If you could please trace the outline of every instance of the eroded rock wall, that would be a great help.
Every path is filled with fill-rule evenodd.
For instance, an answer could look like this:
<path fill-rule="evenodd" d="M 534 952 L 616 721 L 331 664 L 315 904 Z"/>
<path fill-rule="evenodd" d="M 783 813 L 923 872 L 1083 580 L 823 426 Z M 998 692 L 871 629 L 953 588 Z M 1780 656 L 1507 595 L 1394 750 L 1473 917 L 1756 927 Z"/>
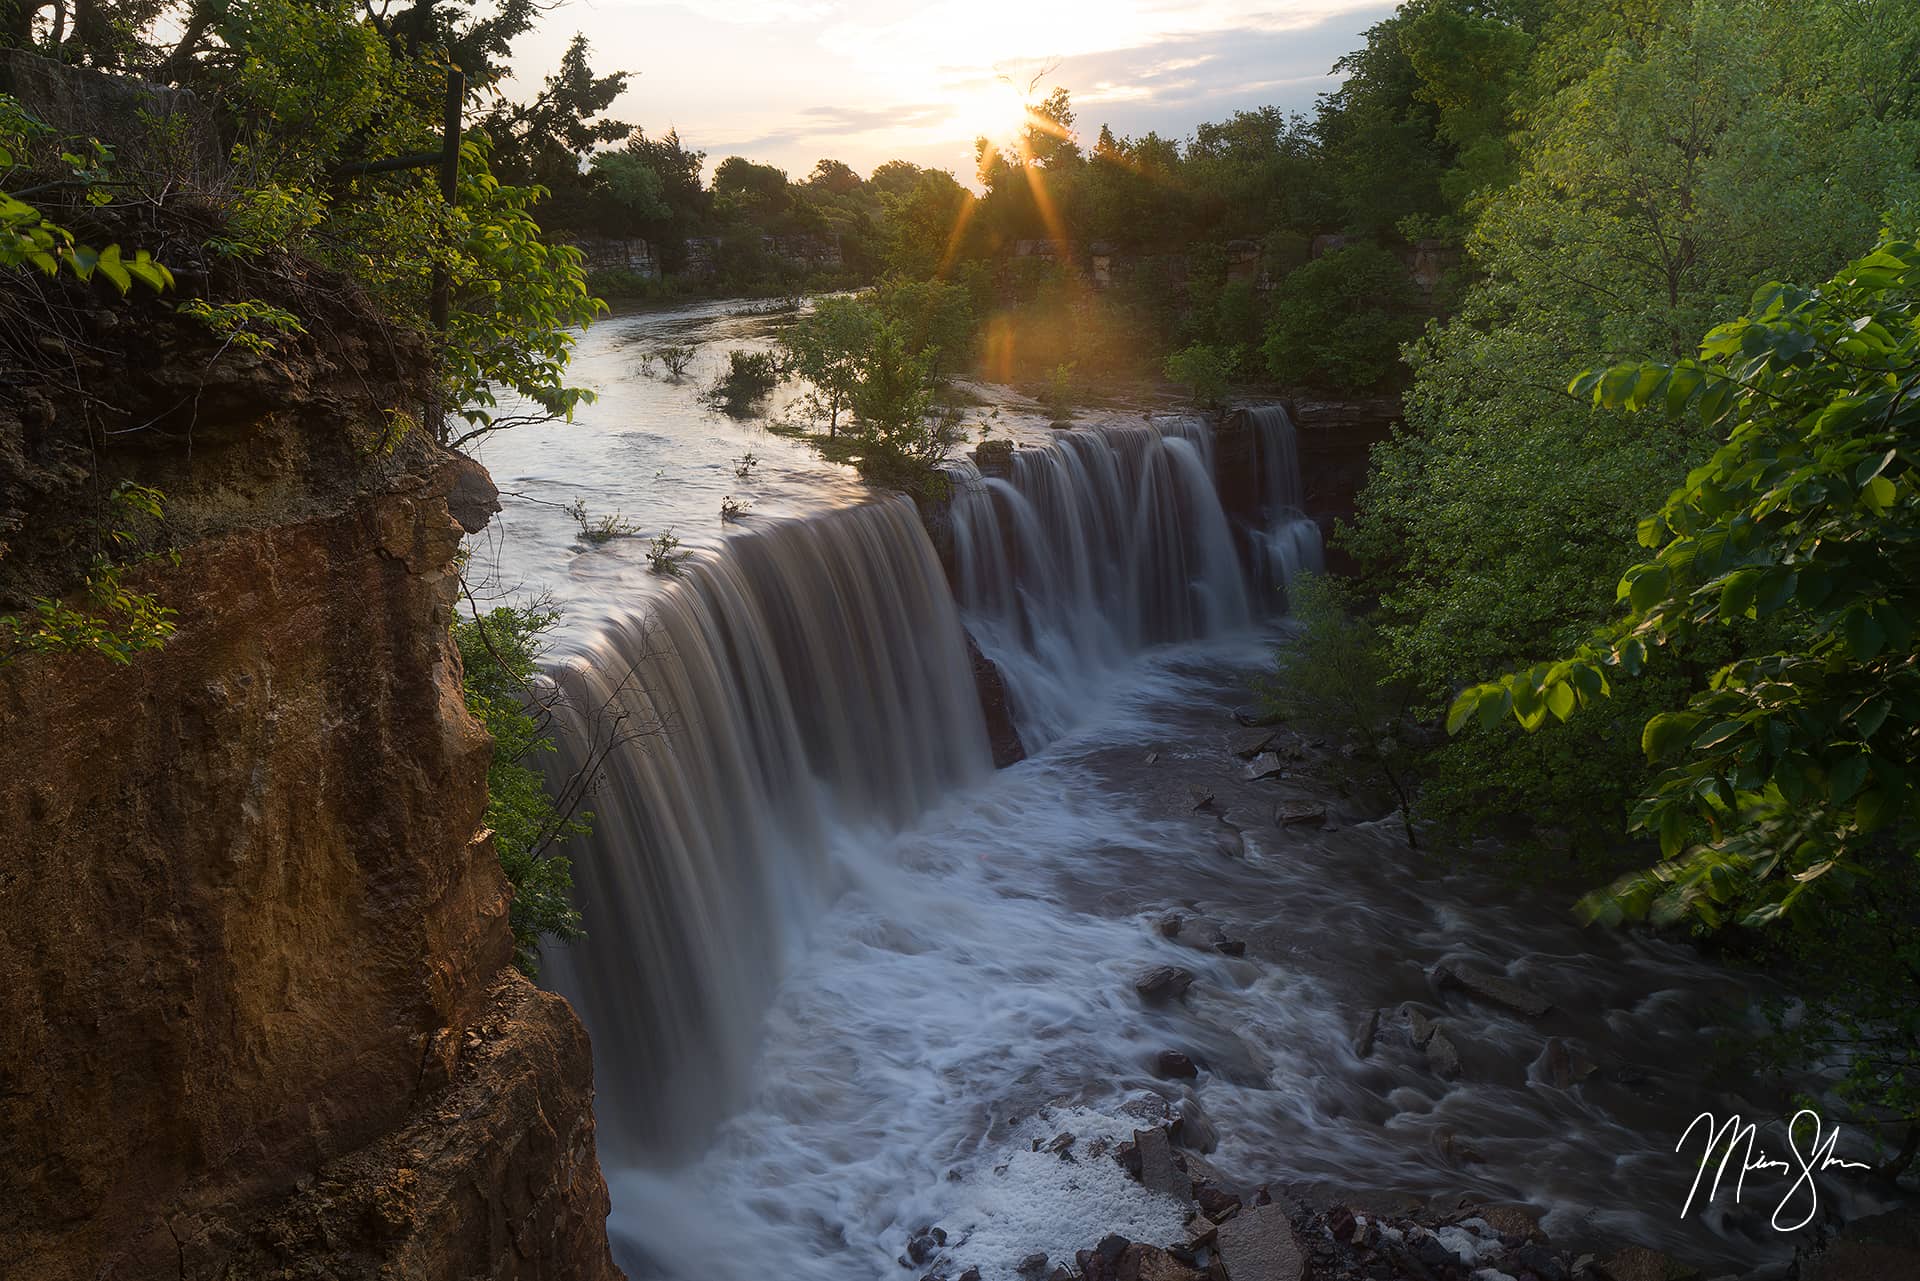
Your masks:
<path fill-rule="evenodd" d="M 413 395 L 405 346 L 362 339 L 302 341 L 265 357 L 218 356 L 158 320 L 140 341 L 182 348 L 174 360 L 129 352 L 119 380 L 108 377 L 127 321 L 81 305 L 72 329 L 47 333 L 38 350 L 97 365 L 106 412 L 69 393 L 59 361 L 0 410 L 0 431 L 25 482 L 8 494 L 16 553 L 0 583 L 29 594 L 61 580 L 64 550 L 83 536 L 71 509 L 123 479 L 167 490 L 167 527 L 142 536 L 173 555 L 129 571 L 128 584 L 179 612 L 171 641 L 120 666 L 96 656 L 13 655 L 0 669 L 0 1273 L 46 1281 L 196 1277 L 611 1278 L 604 1188 L 593 1149 L 591 1055 L 571 1008 L 511 974 L 506 885 L 482 824 L 489 743 L 462 703 L 459 660 L 449 638 L 460 524 L 486 509 L 486 477 L 389 413 Z M 313 1233 L 302 1196 L 356 1209 L 355 1227 Z M 138 434 L 101 431 L 101 417 L 148 422 Z M 174 384 L 192 373 L 202 395 L 187 409 Z"/>

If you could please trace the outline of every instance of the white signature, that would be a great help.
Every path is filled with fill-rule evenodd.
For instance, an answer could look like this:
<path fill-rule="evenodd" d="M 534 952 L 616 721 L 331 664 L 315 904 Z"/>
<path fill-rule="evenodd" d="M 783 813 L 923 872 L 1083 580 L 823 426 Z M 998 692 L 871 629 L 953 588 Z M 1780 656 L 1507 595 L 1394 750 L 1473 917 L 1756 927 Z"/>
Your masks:
<path fill-rule="evenodd" d="M 1832 1154 L 1841 1131 L 1838 1126 L 1822 1137 L 1822 1119 L 1813 1109 L 1801 1109 L 1786 1125 L 1786 1138 L 1793 1160 L 1770 1158 L 1764 1149 L 1756 1149 L 1757 1124 L 1744 1122 L 1737 1114 L 1720 1124 L 1711 1112 L 1701 1112 L 1686 1129 L 1674 1151 L 1679 1152 L 1696 1130 L 1704 1125 L 1708 1136 L 1681 1218 L 1687 1217 L 1715 1151 L 1721 1154 L 1707 1201 L 1711 1202 L 1717 1195 L 1737 1150 L 1741 1150 L 1732 1192 L 1735 1204 L 1741 1200 L 1747 1173 L 1764 1171 L 1771 1175 L 1790 1175 L 1797 1166 L 1799 1173 L 1775 1209 L 1771 1222 L 1776 1231 L 1793 1232 L 1809 1224 L 1818 1212 L 1818 1194 L 1814 1174 L 1833 1168 L 1868 1170 L 1868 1163 L 1849 1161 Z M 1803 1153 L 1797 1135 L 1804 1117 L 1811 1120 L 1813 1126 L 1809 1148 Z M 1782 1224 L 1782 1218 L 1797 1201 L 1803 1199 L 1807 1208 L 1803 1217 L 1790 1224 Z"/>

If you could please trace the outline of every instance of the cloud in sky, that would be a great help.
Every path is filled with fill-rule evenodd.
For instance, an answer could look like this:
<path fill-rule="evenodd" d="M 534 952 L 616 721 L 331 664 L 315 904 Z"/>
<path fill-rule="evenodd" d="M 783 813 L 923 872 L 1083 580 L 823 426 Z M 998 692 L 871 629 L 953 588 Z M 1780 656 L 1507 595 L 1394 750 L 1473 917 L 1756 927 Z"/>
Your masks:
<path fill-rule="evenodd" d="M 538 83 L 576 29 L 588 35 L 596 69 L 638 73 L 613 112 L 657 134 L 671 125 L 713 161 L 735 152 L 803 174 L 822 156 L 840 158 L 863 172 L 893 157 L 949 169 L 969 180 L 974 136 L 1010 130 L 1029 79 L 1045 70 L 1039 93 L 1057 83 L 1073 93 L 1080 131 L 1090 140 L 1103 122 L 1124 134 L 1183 135 L 1203 121 L 1262 104 L 1303 111 L 1335 82 L 1329 70 L 1392 5 L 1378 0 L 1272 0 L 1262 5 L 1203 0 L 952 0 L 916 6 L 873 0 L 724 0 L 696 5 L 659 0 L 573 0 L 548 14 L 542 28 L 515 49 L 522 93 Z"/>

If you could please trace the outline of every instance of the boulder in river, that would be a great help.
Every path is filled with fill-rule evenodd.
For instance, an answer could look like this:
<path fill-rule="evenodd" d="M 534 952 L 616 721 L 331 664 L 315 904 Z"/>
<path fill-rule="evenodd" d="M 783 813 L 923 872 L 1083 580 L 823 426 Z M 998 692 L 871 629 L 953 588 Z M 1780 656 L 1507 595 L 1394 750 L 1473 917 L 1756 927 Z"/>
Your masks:
<path fill-rule="evenodd" d="M 1565 1039 L 1557 1036 L 1548 1038 L 1541 1054 L 1535 1062 L 1542 1078 L 1558 1089 L 1569 1089 L 1598 1071 L 1597 1065 L 1572 1048 Z"/>
<path fill-rule="evenodd" d="M 1437 1075 L 1452 1080 L 1461 1074 L 1463 1066 L 1456 1046 L 1445 1033 L 1435 1029 L 1425 1046 L 1428 1065 Z"/>
<path fill-rule="evenodd" d="M 1235 721 L 1244 727 L 1261 728 L 1281 724 L 1285 719 L 1261 704 L 1248 704 L 1235 708 L 1232 714 Z"/>
<path fill-rule="evenodd" d="M 1277 807 L 1275 813 L 1275 822 L 1281 826 L 1287 826 L 1310 823 L 1324 825 L 1327 818 L 1327 807 L 1323 804 L 1301 802 Z"/>
<path fill-rule="evenodd" d="M 1195 1079 L 1198 1075 L 1198 1068 L 1191 1058 L 1183 1052 L 1169 1049 L 1160 1051 L 1155 1060 L 1155 1074 L 1163 1079 Z"/>
<path fill-rule="evenodd" d="M 1305 1281 L 1307 1270 L 1306 1256 L 1295 1236 L 1285 1207 L 1271 1204 L 1244 1209 L 1220 1225 L 1217 1234 L 1217 1246 L 1227 1281 Z"/>
<path fill-rule="evenodd" d="M 1149 1002 L 1159 1002 L 1179 998 L 1188 990 L 1195 978 L 1193 972 L 1182 967 L 1170 966 L 1157 966 L 1136 977 L 1135 986 L 1140 995 Z"/>
<path fill-rule="evenodd" d="M 1193 1191 L 1191 1182 L 1176 1164 L 1169 1136 L 1165 1128 L 1156 1128 L 1135 1131 L 1133 1136 L 1140 1163 L 1140 1182 L 1148 1189 L 1171 1197 L 1183 1203 L 1192 1199 Z"/>
<path fill-rule="evenodd" d="M 1116 1268 L 1116 1281 L 1204 1281 L 1205 1274 L 1177 1258 L 1167 1250 L 1142 1243 L 1135 1243 L 1126 1250 Z"/>
<path fill-rule="evenodd" d="M 1045 1273 L 1050 1256 L 1043 1252 L 1037 1252 L 1024 1257 L 1018 1265 L 1016 1270 L 1021 1276 L 1037 1278 Z"/>
<path fill-rule="evenodd" d="M 1418 1009 L 1409 1005 L 1402 1007 L 1402 1012 L 1408 1026 L 1409 1035 L 1413 1045 L 1417 1048 L 1425 1048 L 1433 1036 L 1437 1026 L 1433 1020 Z"/>
<path fill-rule="evenodd" d="M 1437 989 L 1457 988 L 1474 997 L 1521 1015 L 1532 1018 L 1541 1017 L 1553 1009 L 1552 1003 L 1534 992 L 1508 979 L 1453 962 L 1441 962 L 1432 970 L 1431 979 Z"/>
<path fill-rule="evenodd" d="M 1258 756 L 1270 748 L 1278 736 L 1277 731 L 1269 728 L 1258 728 L 1237 731 L 1228 738 L 1228 746 L 1233 755 L 1242 759 L 1250 759 Z"/>
<path fill-rule="evenodd" d="M 1700 1281 L 1703 1275 L 1697 1268 L 1682 1264 L 1659 1252 L 1641 1246 L 1630 1246 L 1616 1252 L 1600 1263 L 1600 1270 L 1612 1281 Z M 1848 1281 L 1872 1281 L 1871 1273 L 1848 1273 Z M 1885 1273 L 1889 1281 L 1897 1274 Z"/>
<path fill-rule="evenodd" d="M 1203 951 L 1212 951 L 1231 956 L 1244 955 L 1246 945 L 1244 941 L 1230 938 L 1221 926 L 1203 917 L 1175 911 L 1163 915 L 1157 923 L 1157 933 L 1183 946 Z M 1240 843 L 1244 851 L 1244 840 Z"/>
<path fill-rule="evenodd" d="M 1269 752 L 1257 755 L 1250 760 L 1244 770 L 1244 778 L 1249 781 L 1256 781 L 1277 775 L 1283 775 L 1286 767 L 1277 754 Z"/>
<path fill-rule="evenodd" d="M 1381 1010 L 1376 1007 L 1364 1015 L 1357 1026 L 1353 1041 L 1353 1047 L 1357 1057 L 1366 1058 L 1371 1055 L 1377 1036 Z"/>

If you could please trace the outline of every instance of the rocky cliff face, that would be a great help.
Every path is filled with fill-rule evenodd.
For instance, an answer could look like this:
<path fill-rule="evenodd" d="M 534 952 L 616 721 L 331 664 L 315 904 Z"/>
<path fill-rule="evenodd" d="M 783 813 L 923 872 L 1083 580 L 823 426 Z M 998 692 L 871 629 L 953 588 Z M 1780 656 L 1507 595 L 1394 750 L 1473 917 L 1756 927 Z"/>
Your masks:
<path fill-rule="evenodd" d="M 0 614 L 43 592 L 71 587 L 98 497 L 125 478 L 165 490 L 168 518 L 145 542 L 176 555 L 133 570 L 128 583 L 179 612 L 171 641 L 120 666 L 94 656 L 16 655 L 0 664 L 0 1249 L 0 1275 L 42 1279 L 183 1277 L 616 1278 L 603 1230 L 608 1198 L 594 1155 L 590 1053 L 572 1009 L 511 973 L 506 887 L 481 821 L 489 744 L 461 700 L 459 660 L 448 639 L 461 523 L 483 521 L 492 489 L 476 466 L 442 452 L 394 411 L 419 400 L 420 351 L 356 306 L 338 281 L 315 281 L 315 334 L 262 357 L 224 350 L 156 306 L 139 316 L 74 286 L 53 323 L 0 363 L 1 536 Z"/>

